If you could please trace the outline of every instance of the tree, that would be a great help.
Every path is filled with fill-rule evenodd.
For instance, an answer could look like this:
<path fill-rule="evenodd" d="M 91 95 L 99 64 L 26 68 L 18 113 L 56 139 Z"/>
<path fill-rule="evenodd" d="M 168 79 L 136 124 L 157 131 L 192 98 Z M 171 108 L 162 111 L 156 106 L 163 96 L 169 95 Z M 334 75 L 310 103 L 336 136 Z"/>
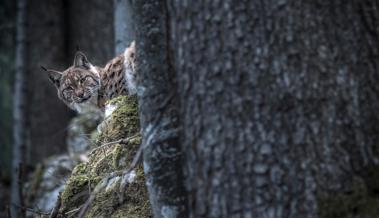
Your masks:
<path fill-rule="evenodd" d="M 319 197 L 329 191 L 337 194 L 354 190 L 356 177 L 367 189 L 378 188 L 371 180 L 373 173 L 377 176 L 378 152 L 377 142 L 379 134 L 378 91 L 376 84 L 379 74 L 378 58 L 379 50 L 379 8 L 376 0 L 327 2 L 319 0 L 306 2 L 292 1 L 219 1 L 191 4 L 187 1 L 167 1 L 165 5 L 160 1 L 146 0 L 137 2 L 135 12 L 139 14 L 137 36 L 137 55 L 141 90 L 139 94 L 143 139 L 145 147 L 144 154 L 149 190 L 156 218 L 160 217 L 166 206 L 155 199 L 176 199 L 178 182 L 185 184 L 184 198 L 188 200 L 188 217 L 318 217 L 322 203 Z M 183 152 L 182 169 L 163 165 L 177 159 L 179 151 Z M 148 132 L 163 132 L 179 128 L 179 134 L 159 134 L 150 140 Z M 156 126 L 152 120 L 157 117 L 161 119 Z M 185 217 L 171 213 L 168 217 Z"/>
<path fill-rule="evenodd" d="M 15 70 L 15 65 L 14 61 L 15 55 L 15 34 L 16 6 L 15 1 L 6 0 L 0 2 L 0 19 L 3 23 L 0 29 L 0 38 L 2 39 L 0 42 L 0 112 L 1 110 L 0 117 L 1 120 L 0 125 L 0 147 L 1 151 L 0 156 L 0 183 L 10 180 L 12 149 L 12 130 L 13 126 L 12 107 L 13 107 L 12 102 L 13 97 L 12 93 Z M 0 205 L 0 211 L 2 210 Z"/>
<path fill-rule="evenodd" d="M 174 72 L 172 68 L 172 61 L 170 58 L 169 41 L 166 41 L 169 35 L 166 26 L 166 17 L 168 12 L 166 6 L 163 1 L 151 1 L 135 1 L 134 10 L 136 14 L 135 19 L 136 32 L 137 52 L 136 56 L 138 67 L 137 71 L 139 83 L 138 98 L 142 136 L 143 156 L 144 169 L 150 202 L 152 206 L 153 213 L 155 218 L 166 217 L 186 217 L 186 200 L 185 196 L 181 164 L 181 156 L 178 131 L 179 123 L 175 89 Z"/>
<path fill-rule="evenodd" d="M 26 36 L 25 32 L 26 22 L 26 0 L 18 0 L 17 5 L 16 38 L 16 57 L 15 66 L 16 70 L 13 103 L 13 117 L 14 121 L 13 132 L 13 142 L 14 140 L 13 149 L 12 169 L 11 200 L 11 211 L 12 217 L 18 218 L 19 217 L 25 217 L 25 212 L 21 209 L 24 205 L 22 200 L 23 196 L 22 191 L 23 187 L 22 178 L 22 174 L 25 163 L 26 156 L 27 132 L 27 101 L 27 85 L 28 80 L 26 72 Z"/>

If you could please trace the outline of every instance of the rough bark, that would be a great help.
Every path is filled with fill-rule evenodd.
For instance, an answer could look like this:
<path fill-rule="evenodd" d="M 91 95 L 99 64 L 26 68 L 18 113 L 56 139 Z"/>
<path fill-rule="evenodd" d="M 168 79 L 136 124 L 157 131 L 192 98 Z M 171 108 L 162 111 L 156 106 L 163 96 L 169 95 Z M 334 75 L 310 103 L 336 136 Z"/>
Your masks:
<path fill-rule="evenodd" d="M 378 3 L 374 1 L 298 1 L 294 0 L 280 1 L 236 1 L 229 0 L 209 2 L 170 1 L 171 40 L 170 45 L 175 51 L 180 107 L 179 115 L 182 128 L 180 140 L 185 156 L 185 174 L 190 217 L 218 218 L 223 217 L 317 217 L 318 204 L 317 190 L 343 190 L 350 185 L 353 176 L 364 176 L 364 168 L 378 163 L 376 146 L 379 134 L 379 107 L 377 81 L 379 76 L 378 55 L 378 24 L 379 18 Z M 160 44 L 164 34 L 153 28 L 147 34 L 156 35 L 154 43 L 139 43 L 139 50 L 167 51 L 167 44 Z M 166 80 L 161 80 L 155 73 L 166 67 L 149 62 L 154 68 L 149 72 L 156 81 L 167 86 Z M 159 85 L 148 86 L 146 81 L 144 87 L 150 87 L 161 96 Z M 159 21 L 165 14 L 153 18 Z M 141 74 L 147 65 L 143 61 Z M 151 15 L 155 12 L 150 8 L 146 7 Z M 161 56 L 163 64 L 168 61 Z M 163 97 L 155 106 L 161 104 Z"/>
<path fill-rule="evenodd" d="M 26 26 L 26 0 L 18 0 L 17 5 L 16 38 L 16 58 L 15 62 L 16 66 L 16 70 L 13 103 L 13 118 L 14 122 L 13 133 L 13 138 L 14 142 L 13 146 L 12 169 L 11 204 L 11 214 L 13 218 L 25 217 L 25 212 L 21 209 L 23 205 L 22 182 L 22 177 L 20 176 L 23 171 L 23 166 L 25 165 L 25 161 L 27 138 L 27 118 L 28 120 L 27 111 L 27 85 L 28 83 L 26 67 L 26 34 L 25 30 Z"/>
<path fill-rule="evenodd" d="M 131 0 L 115 0 L 113 1 L 114 9 L 114 36 L 115 54 L 119 54 L 123 52 L 135 38 L 135 33 L 133 19 L 133 11 L 132 4 Z"/>
<path fill-rule="evenodd" d="M 171 60 L 170 56 L 168 36 L 167 21 L 168 16 L 166 6 L 163 1 L 149 0 L 144 1 L 135 1 L 134 10 L 136 14 L 135 19 L 137 31 L 136 43 L 137 53 L 138 96 L 142 135 L 143 156 L 144 169 L 149 193 L 150 202 L 152 206 L 154 217 L 158 218 L 163 217 L 178 217 L 183 218 L 187 217 L 181 163 L 181 154 L 178 135 L 178 121 L 176 99 L 176 90 Z"/>
<path fill-rule="evenodd" d="M 57 154 L 66 150 L 65 144 L 66 132 L 69 120 L 72 116 L 72 112 L 57 97 L 57 93 L 56 89 L 49 80 L 47 75 L 40 68 L 41 65 L 51 68 L 57 68 L 61 70 L 67 65 L 68 61 L 66 48 L 67 46 L 65 38 L 67 33 L 66 26 L 65 1 L 57 0 L 46 1 L 44 0 L 28 0 L 28 20 L 29 24 L 26 29 L 29 46 L 27 51 L 28 63 L 27 71 L 31 74 L 29 86 L 30 92 L 29 97 L 30 101 L 28 107 L 31 111 L 28 115 L 30 118 L 30 130 L 31 145 L 30 156 L 33 157 L 33 163 L 40 161 L 53 154 Z"/>

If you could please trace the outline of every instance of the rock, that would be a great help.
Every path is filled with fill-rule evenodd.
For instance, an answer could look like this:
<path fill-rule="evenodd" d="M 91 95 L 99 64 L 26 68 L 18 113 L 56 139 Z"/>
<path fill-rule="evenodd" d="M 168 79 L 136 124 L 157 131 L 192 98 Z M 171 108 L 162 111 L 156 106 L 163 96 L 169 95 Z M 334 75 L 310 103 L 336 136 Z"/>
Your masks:
<path fill-rule="evenodd" d="M 68 155 L 60 155 L 58 156 L 54 156 L 44 161 L 44 163 L 39 165 L 31 176 L 30 181 L 27 185 L 25 193 L 29 194 L 28 195 L 28 201 L 34 206 L 40 210 L 44 212 L 50 212 L 54 205 L 58 196 L 59 192 L 63 190 L 66 181 L 71 173 L 74 166 L 74 163 Z"/>
<path fill-rule="evenodd" d="M 96 109 L 91 108 L 87 108 L 85 113 L 81 114 L 78 116 L 72 119 L 69 125 L 68 129 L 67 144 L 68 152 L 71 158 L 75 160 L 84 161 L 86 160 L 86 152 L 90 149 L 93 142 L 94 138 L 96 138 L 97 134 L 96 128 L 103 118 L 102 112 Z"/>
<path fill-rule="evenodd" d="M 123 217 L 127 218 L 134 217 L 151 217 L 151 211 L 143 172 L 143 168 L 140 163 L 134 170 L 124 177 L 122 172 L 129 168 L 137 150 L 141 142 L 141 138 L 139 134 L 139 122 L 136 97 L 121 96 L 107 103 L 112 104 L 113 112 L 105 118 L 101 125 L 101 131 L 94 141 L 95 147 L 88 155 L 88 161 L 81 163 L 74 168 L 61 195 L 62 205 L 59 212 L 62 216 L 84 204 L 96 187 L 100 190 L 95 196 L 93 201 L 85 214 L 85 217 Z M 107 146 L 101 146 L 106 143 L 130 137 L 133 138 L 126 144 L 122 144 L 114 143 Z M 120 185 L 122 180 L 127 181 L 127 185 L 125 190 L 123 199 L 120 198 Z"/>
<path fill-rule="evenodd" d="M 80 115 L 72 120 L 69 127 L 67 143 L 68 149 L 68 154 L 49 158 L 43 164 L 39 165 L 31 177 L 31 182 L 27 184 L 26 190 L 29 194 L 28 199 L 29 204 L 43 212 L 51 212 L 61 191 L 61 202 L 58 217 L 76 217 L 80 211 L 80 207 L 87 201 L 94 189 L 102 184 L 102 188 L 95 196 L 94 200 L 86 212 L 85 217 L 123 217 L 127 218 L 136 217 L 152 217 L 151 212 L 142 165 L 137 165 L 133 171 L 126 175 L 122 173 L 129 168 L 140 145 L 141 141 L 136 97 L 121 96 L 111 100 L 107 104 L 107 115 L 97 128 L 98 124 L 103 116 L 95 110 L 89 111 Z M 106 146 L 101 146 L 106 143 L 127 138 L 131 139 L 126 144 L 112 143 Z M 124 198 L 120 198 L 120 186 L 124 181 L 127 185 L 123 194 Z M 33 217 L 33 214 L 28 214 L 28 217 Z"/>

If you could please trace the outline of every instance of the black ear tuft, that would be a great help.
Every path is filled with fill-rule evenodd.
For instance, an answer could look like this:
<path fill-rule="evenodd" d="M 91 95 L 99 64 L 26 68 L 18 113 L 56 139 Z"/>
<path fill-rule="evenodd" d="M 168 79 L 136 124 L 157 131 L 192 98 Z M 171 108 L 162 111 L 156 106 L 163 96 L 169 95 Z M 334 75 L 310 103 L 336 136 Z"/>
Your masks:
<path fill-rule="evenodd" d="M 87 58 L 84 54 L 85 53 L 83 53 L 79 51 L 77 51 L 75 55 L 74 62 L 74 67 L 79 67 L 83 68 L 88 69 L 90 68 L 90 64 Z"/>
<path fill-rule="evenodd" d="M 50 80 L 58 89 L 60 86 L 60 80 L 62 76 L 62 73 L 61 73 L 57 71 L 52 70 L 48 70 L 45 68 L 48 74 Z"/>

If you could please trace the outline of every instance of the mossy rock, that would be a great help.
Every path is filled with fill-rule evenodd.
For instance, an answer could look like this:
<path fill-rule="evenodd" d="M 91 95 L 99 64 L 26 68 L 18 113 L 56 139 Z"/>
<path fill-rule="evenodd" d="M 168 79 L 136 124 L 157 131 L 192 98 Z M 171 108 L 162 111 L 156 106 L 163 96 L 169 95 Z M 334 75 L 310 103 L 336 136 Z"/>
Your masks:
<path fill-rule="evenodd" d="M 139 121 L 137 100 L 135 96 L 126 97 L 122 96 L 111 100 L 111 101 L 107 102 L 107 105 L 115 105 L 116 107 L 111 116 L 106 118 L 101 125 L 102 127 L 102 131 L 99 136 L 97 142 L 98 144 L 132 136 L 138 134 L 140 130 Z M 118 105 L 123 105 L 120 107 L 116 106 Z"/>
<path fill-rule="evenodd" d="M 82 163 L 78 165 L 74 168 L 65 188 L 61 195 L 62 203 L 59 213 L 63 216 L 78 216 L 70 213 L 72 211 L 85 203 L 90 194 L 99 183 L 104 178 L 114 172 L 121 172 L 129 167 L 140 145 L 141 139 L 139 135 L 139 122 L 136 98 L 123 96 L 117 98 L 110 103 L 117 104 L 117 108 L 113 111 L 112 115 L 105 119 L 106 124 L 103 128 L 101 133 L 97 135 L 95 145 L 100 146 L 106 143 L 133 136 L 136 136 L 126 144 L 116 144 L 94 148 L 88 157 L 88 162 Z M 124 201 L 120 202 L 119 194 L 121 179 L 121 173 L 108 181 L 107 186 L 98 193 L 84 216 L 88 218 L 99 217 L 117 217 L 134 218 L 151 217 L 151 211 L 141 163 L 133 170 L 133 180 L 128 184 L 124 194 Z"/>

